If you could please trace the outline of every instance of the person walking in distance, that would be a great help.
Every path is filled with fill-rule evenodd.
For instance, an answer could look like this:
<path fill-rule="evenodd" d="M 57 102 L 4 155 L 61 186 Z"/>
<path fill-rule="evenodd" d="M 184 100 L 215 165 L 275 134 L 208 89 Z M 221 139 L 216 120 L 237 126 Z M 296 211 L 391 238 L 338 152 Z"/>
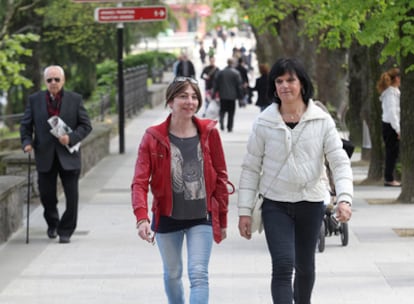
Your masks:
<path fill-rule="evenodd" d="M 65 77 L 63 68 L 56 65 L 51 65 L 44 70 L 44 79 L 47 90 L 37 92 L 29 96 L 26 108 L 21 122 L 20 131 L 21 141 L 24 152 L 30 153 L 34 148 L 36 166 L 38 177 L 38 184 L 41 202 L 44 208 L 44 217 L 48 226 L 47 233 L 49 238 L 54 239 L 59 235 L 59 243 L 69 243 L 77 224 L 79 189 L 79 179 L 81 168 L 81 154 L 80 150 L 70 152 L 68 147 L 72 147 L 81 142 L 92 130 L 91 123 L 83 103 L 82 97 L 76 93 L 64 90 Z M 72 131 L 57 138 L 50 133 L 51 127 L 47 120 L 53 116 L 59 117 Z M 61 179 L 66 200 L 66 211 L 59 217 L 57 191 L 57 176 Z"/>
<path fill-rule="evenodd" d="M 232 132 L 233 128 L 235 111 L 236 107 L 236 100 L 240 100 L 243 96 L 242 81 L 240 73 L 234 68 L 234 62 L 232 58 L 227 59 L 227 66 L 217 74 L 217 77 L 215 78 L 212 95 L 215 96 L 218 92 L 220 100 L 220 129 L 224 131 L 224 117 L 227 112 L 227 128 L 228 132 Z"/>
<path fill-rule="evenodd" d="M 257 91 L 258 95 L 256 103 L 256 106 L 260 107 L 260 111 L 262 111 L 268 106 L 272 103 L 268 95 L 268 83 L 269 67 L 267 64 L 261 63 L 263 64 L 259 64 L 259 67 L 260 77 L 257 78 L 255 83 L 255 87 L 252 88 L 252 91 Z"/>
<path fill-rule="evenodd" d="M 238 59 L 238 63 L 236 66 L 236 70 L 238 70 L 240 74 L 242 81 L 242 93 L 243 93 L 242 97 L 239 101 L 239 106 L 241 107 L 245 107 L 249 102 L 249 84 L 248 71 L 246 67 L 245 68 L 245 63 L 243 57 L 239 57 Z"/>
<path fill-rule="evenodd" d="M 176 76 L 180 76 L 189 77 L 195 78 L 195 69 L 194 65 L 190 59 L 189 59 L 187 54 L 182 54 L 181 59 L 177 66 L 176 72 Z"/>
<path fill-rule="evenodd" d="M 331 168 L 336 188 L 337 203 L 336 214 L 338 221 L 345 222 L 349 220 L 352 214 L 351 207 L 353 195 L 353 179 L 350 161 L 343 147 L 341 139 L 332 117 L 313 102 L 313 86 L 302 64 L 297 59 L 281 58 L 272 66 L 269 76 L 269 91 L 274 95 L 274 102 L 259 114 L 253 125 L 247 146 L 247 153 L 243 161 L 239 184 L 238 206 L 239 212 L 239 231 L 241 236 L 247 239 L 251 239 L 251 215 L 257 192 L 263 195 L 261 213 L 266 240 L 272 263 L 271 293 L 274 304 L 310 304 L 315 278 L 315 251 L 325 210 L 323 201 L 326 195 L 327 187 L 325 169 L 325 157 Z"/>
<path fill-rule="evenodd" d="M 382 133 L 385 146 L 385 157 L 384 180 L 384 186 L 395 187 L 400 187 L 401 183 L 395 180 L 394 173 L 399 154 L 400 128 L 400 92 L 399 88 L 401 83 L 401 78 L 399 68 L 393 68 L 383 73 L 377 83 L 377 89 L 380 95 L 380 99 L 382 106 Z"/>
<path fill-rule="evenodd" d="M 155 238 L 162 259 L 164 276 L 164 286 L 169 304 L 185 304 L 183 281 L 182 283 L 183 263 L 182 251 L 184 238 L 186 239 L 188 274 L 190 282 L 190 304 L 207 304 L 209 300 L 209 279 L 208 268 L 213 242 L 219 243 L 226 238 L 228 203 L 228 178 L 224 153 L 219 133 L 215 126 L 217 122 L 209 119 L 200 119 L 194 115 L 202 107 L 202 96 L 196 80 L 186 77 L 176 77 L 168 87 L 166 93 L 166 105 L 171 112 L 163 122 L 147 129 L 141 141 L 135 166 L 135 171 L 131 186 L 133 211 L 137 221 L 138 236 L 151 244 Z M 152 192 L 152 219 L 149 218 L 148 201 L 148 192 L 150 188 Z"/>
<path fill-rule="evenodd" d="M 207 109 L 208 105 L 212 99 L 215 99 L 212 95 L 213 85 L 214 87 L 214 81 L 216 76 L 220 69 L 216 66 L 215 62 L 215 58 L 216 57 L 213 56 L 209 57 L 209 62 L 210 64 L 205 67 L 202 71 L 200 78 L 204 80 L 205 82 L 205 101 L 206 103 L 205 108 Z"/>

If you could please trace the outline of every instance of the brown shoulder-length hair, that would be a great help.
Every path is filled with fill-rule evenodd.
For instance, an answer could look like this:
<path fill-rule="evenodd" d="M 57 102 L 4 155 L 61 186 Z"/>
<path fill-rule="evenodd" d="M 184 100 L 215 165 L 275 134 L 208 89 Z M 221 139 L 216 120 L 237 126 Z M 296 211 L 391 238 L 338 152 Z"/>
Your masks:
<path fill-rule="evenodd" d="M 381 74 L 380 78 L 378 81 L 376 86 L 377 90 L 379 93 L 380 94 L 390 86 L 394 84 L 396 82 L 396 78 L 399 77 L 400 77 L 400 69 L 398 68 L 392 68 L 387 71 Z"/>
<path fill-rule="evenodd" d="M 259 73 L 262 75 L 268 75 L 269 73 L 269 65 L 265 63 L 261 63 L 260 65 L 259 63 Z"/>
<path fill-rule="evenodd" d="M 182 81 L 178 81 L 174 80 L 169 85 L 166 91 L 166 99 L 165 106 L 167 106 L 170 101 L 171 101 L 178 95 L 185 91 L 188 86 L 191 86 L 194 90 L 196 94 L 198 101 L 197 112 L 202 106 L 202 97 L 200 89 L 196 81 L 196 80 L 191 79 L 189 78 Z M 183 78 L 185 77 L 181 77 L 179 78 Z"/>

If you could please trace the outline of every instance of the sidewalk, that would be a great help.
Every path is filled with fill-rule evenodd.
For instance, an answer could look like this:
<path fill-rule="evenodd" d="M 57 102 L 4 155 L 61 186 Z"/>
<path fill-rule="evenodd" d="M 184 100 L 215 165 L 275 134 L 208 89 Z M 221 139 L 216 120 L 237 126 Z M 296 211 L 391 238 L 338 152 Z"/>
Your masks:
<path fill-rule="evenodd" d="M 154 109 L 147 110 L 127 124 L 125 131 L 125 154 L 119 155 L 118 137 L 111 141 L 111 154 L 83 177 L 80 183 L 80 204 L 78 228 L 70 244 L 60 244 L 55 240 L 47 240 L 45 224 L 40 206 L 32 212 L 30 220 L 30 243 L 25 245 L 25 227 L 21 228 L 8 242 L 0 247 L 0 303 L 5 304 L 87 304 L 127 304 L 166 303 L 163 291 L 161 262 L 157 248 L 140 240 L 137 235 L 130 200 L 130 187 L 138 144 L 146 127 L 164 119 L 168 112 L 162 105 Z M 392 228 L 413 228 L 414 205 L 369 205 L 367 199 L 394 199 L 399 195 L 399 189 L 376 186 L 356 186 L 355 191 L 354 214 L 350 224 L 350 237 L 348 246 L 342 248 L 339 236 L 326 237 L 326 251 L 316 254 L 317 276 L 313 299 L 315 304 L 413 304 L 414 292 L 414 239 L 399 237 Z M 210 267 L 211 288 L 210 303 L 259 304 L 271 304 L 270 289 L 270 260 L 263 234 L 257 235 L 250 241 L 240 238 L 237 227 L 237 221 L 236 194 L 231 196 L 229 216 L 228 239 L 221 244 L 214 246 Z M 253 105 L 236 111 L 234 133 L 222 133 L 230 179 L 237 185 L 246 142 L 252 122 L 259 110 Z M 362 179 L 366 173 L 366 168 L 355 167 L 355 179 Z M 189 284 L 185 278 L 186 290 Z"/>

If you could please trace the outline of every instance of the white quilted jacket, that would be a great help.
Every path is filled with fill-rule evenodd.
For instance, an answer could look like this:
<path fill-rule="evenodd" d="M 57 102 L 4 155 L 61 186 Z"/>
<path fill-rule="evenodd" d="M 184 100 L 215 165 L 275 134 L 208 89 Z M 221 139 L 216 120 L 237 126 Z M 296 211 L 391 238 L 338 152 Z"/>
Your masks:
<path fill-rule="evenodd" d="M 239 215 L 251 215 L 256 193 L 260 192 L 267 198 L 276 201 L 289 202 L 293 203 L 305 200 L 315 202 L 324 201 L 327 189 L 324 161 L 325 156 L 332 171 L 336 189 L 337 200 L 352 203 L 353 191 L 353 177 L 349 159 L 342 147 L 342 142 L 332 118 L 310 100 L 308 106 L 299 123 L 294 129 L 290 129 L 284 122 L 278 109 L 278 105 L 273 103 L 266 110 L 259 114 L 254 123 L 247 145 L 247 153 L 244 158 L 239 184 L 238 203 Z M 295 145 L 291 154 L 286 158 L 293 145 Z"/>

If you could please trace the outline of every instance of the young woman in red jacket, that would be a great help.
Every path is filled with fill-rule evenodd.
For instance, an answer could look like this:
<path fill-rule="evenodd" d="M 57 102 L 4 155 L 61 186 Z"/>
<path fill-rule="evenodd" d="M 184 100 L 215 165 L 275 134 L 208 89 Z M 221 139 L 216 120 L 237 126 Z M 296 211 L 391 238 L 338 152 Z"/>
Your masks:
<path fill-rule="evenodd" d="M 140 144 L 131 188 L 133 210 L 137 220 L 138 235 L 144 240 L 152 242 L 156 239 L 163 263 L 165 292 L 169 303 L 180 304 L 185 302 L 182 280 L 183 263 L 182 258 L 183 241 L 185 236 L 188 253 L 188 274 L 191 285 L 190 303 L 208 303 L 209 288 L 208 277 L 208 265 L 212 247 L 213 239 L 218 243 L 226 238 L 228 203 L 228 178 L 224 154 L 219 133 L 215 126 L 217 121 L 196 118 L 195 113 L 202 107 L 202 97 L 196 80 L 186 77 L 177 77 L 169 86 L 166 93 L 166 106 L 170 108 L 171 114 L 160 124 L 147 129 Z M 153 196 L 152 209 L 153 215 L 151 221 L 148 215 L 148 205 L 147 196 L 150 185 Z"/>

